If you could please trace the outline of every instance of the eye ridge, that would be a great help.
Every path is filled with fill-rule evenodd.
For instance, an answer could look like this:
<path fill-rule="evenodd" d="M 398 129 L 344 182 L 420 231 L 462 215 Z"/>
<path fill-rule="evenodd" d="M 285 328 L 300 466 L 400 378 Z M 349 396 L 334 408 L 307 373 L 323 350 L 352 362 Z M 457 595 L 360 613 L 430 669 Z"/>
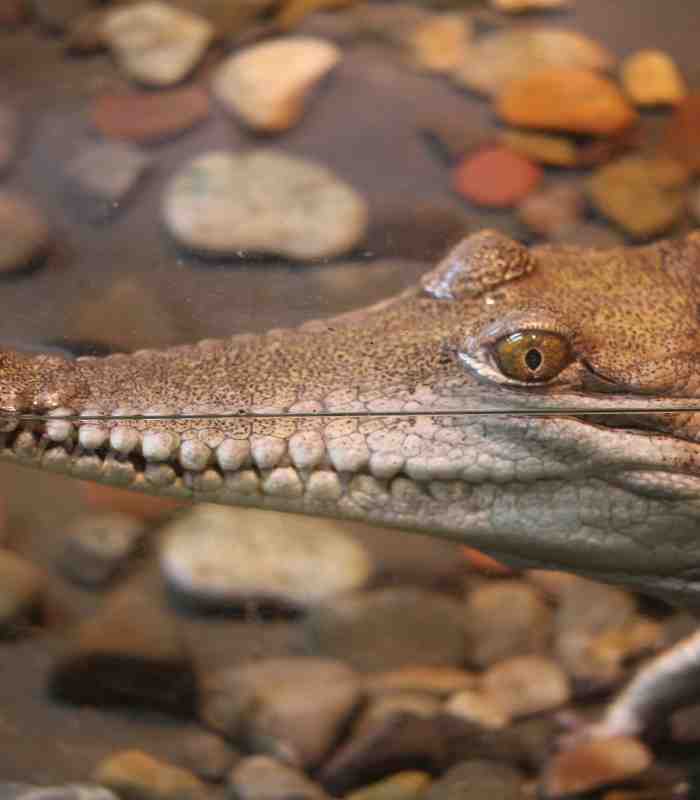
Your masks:
<path fill-rule="evenodd" d="M 551 381 L 573 361 L 573 350 L 571 344 L 567 338 L 556 332 L 538 329 L 513 331 L 496 341 L 493 346 L 494 359 L 498 368 L 504 376 L 522 383 L 546 383 Z"/>

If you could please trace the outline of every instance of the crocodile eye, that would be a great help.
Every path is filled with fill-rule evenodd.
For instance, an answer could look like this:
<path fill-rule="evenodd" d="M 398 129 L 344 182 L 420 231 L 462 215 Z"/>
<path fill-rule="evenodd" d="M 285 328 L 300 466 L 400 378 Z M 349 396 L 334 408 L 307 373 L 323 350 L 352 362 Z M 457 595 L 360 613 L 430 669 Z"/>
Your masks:
<path fill-rule="evenodd" d="M 498 368 L 505 376 L 523 383 L 544 383 L 554 378 L 571 363 L 573 356 L 569 342 L 560 334 L 548 331 L 531 330 L 529 331 L 518 331 L 502 338 L 493 344 L 493 351 Z"/>

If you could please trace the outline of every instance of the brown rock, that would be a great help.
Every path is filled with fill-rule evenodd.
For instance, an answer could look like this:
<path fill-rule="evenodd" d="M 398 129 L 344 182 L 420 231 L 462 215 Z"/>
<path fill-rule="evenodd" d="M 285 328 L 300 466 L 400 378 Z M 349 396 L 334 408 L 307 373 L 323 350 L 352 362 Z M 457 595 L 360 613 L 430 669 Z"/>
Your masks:
<path fill-rule="evenodd" d="M 421 131 L 430 141 L 435 143 L 443 155 L 450 160 L 455 160 L 477 149 L 490 143 L 494 138 L 493 132 L 476 126 L 469 119 L 465 119 L 460 114 L 455 116 L 431 114 L 425 114 L 418 121 L 418 126 Z"/>
<path fill-rule="evenodd" d="M 508 765 L 485 760 L 472 759 L 464 761 L 453 766 L 438 780 L 433 783 L 424 796 L 425 800 L 484 800 L 488 798 L 494 800 L 520 800 L 524 797 L 523 788 L 523 779 L 516 769 Z"/>
<path fill-rule="evenodd" d="M 586 203 L 584 195 L 577 185 L 571 184 L 559 184 L 533 193 L 524 200 L 518 207 L 518 218 L 533 232 L 548 239 L 563 235 L 565 231 L 576 226 L 581 219 L 584 212 Z"/>
<path fill-rule="evenodd" d="M 588 134 L 609 135 L 631 126 L 637 119 L 636 113 L 613 83 L 608 79 L 590 70 L 577 68 L 550 68 L 536 72 L 525 78 L 511 82 L 498 97 L 497 110 L 502 119 L 512 125 Z"/>
<path fill-rule="evenodd" d="M 666 129 L 662 144 L 663 151 L 679 161 L 694 173 L 700 172 L 700 90 L 688 95 L 677 107 Z"/>
<path fill-rule="evenodd" d="M 555 166 L 576 166 L 578 161 L 578 153 L 576 145 L 570 140 L 564 137 L 538 133 L 509 130 L 502 133 L 500 137 L 500 142 L 511 150 L 534 161 Z"/>
<path fill-rule="evenodd" d="M 507 714 L 514 716 L 521 716 L 551 710 L 567 702 L 570 696 L 570 688 L 568 678 L 562 669 L 551 659 L 533 655 L 513 657 L 500 662 L 491 667 L 484 673 L 482 683 L 483 690 L 494 699 Z"/>
<path fill-rule="evenodd" d="M 640 148 L 641 130 L 639 126 L 631 126 L 613 135 L 590 137 L 580 142 L 577 147 L 577 162 L 579 167 L 589 167 L 606 163 L 627 151 Z"/>
<path fill-rule="evenodd" d="M 129 140 L 134 142 L 151 143 L 163 140 L 184 132 L 206 119 L 209 114 L 209 101 L 207 93 L 200 86 L 190 86 L 184 88 L 158 92 L 138 92 L 104 93 L 97 98 L 91 110 L 91 120 L 96 129 L 106 137 Z"/>
<path fill-rule="evenodd" d="M 242 755 L 227 743 L 222 737 L 210 732 L 197 729 L 186 734 L 181 741 L 182 752 L 180 760 L 183 766 L 205 781 L 217 782 L 223 780 L 225 776 L 240 759 Z"/>
<path fill-rule="evenodd" d="M 26 0 L 4 0 L 0 5 L 0 27 L 13 27 L 22 23 L 27 18 L 27 4 Z"/>
<path fill-rule="evenodd" d="M 510 715 L 504 710 L 496 699 L 484 693 L 473 690 L 466 690 L 455 693 L 445 704 L 443 708 L 443 715 L 454 717 L 478 729 L 489 730 L 502 730 L 510 721 Z"/>
<path fill-rule="evenodd" d="M 477 677 L 470 672 L 452 667 L 433 667 L 407 666 L 396 670 L 374 674 L 367 677 L 364 683 L 365 689 L 371 693 L 381 693 L 398 691 L 421 692 L 443 696 L 475 687 L 477 683 Z"/>
<path fill-rule="evenodd" d="M 540 168 L 523 157 L 506 148 L 494 146 L 482 149 L 464 160 L 453 172 L 453 185 L 456 191 L 467 199 L 481 206 L 497 208 L 507 208 L 515 205 L 537 186 L 542 176 Z"/>
<path fill-rule="evenodd" d="M 600 212 L 620 226 L 627 234 L 636 239 L 643 239 L 667 232 L 679 219 L 685 210 L 685 195 L 681 188 L 674 184 L 681 178 L 680 174 L 675 176 L 664 166 L 658 168 L 654 161 L 638 156 L 629 156 L 601 168 L 589 179 L 587 188 L 590 200 Z"/>
<path fill-rule="evenodd" d="M 607 249 L 619 247 L 625 244 L 625 239 L 619 232 L 606 225 L 586 221 L 582 221 L 571 227 L 560 230 L 551 235 L 551 241 L 559 244 L 598 249 Z"/>
<path fill-rule="evenodd" d="M 418 800 L 424 793 L 431 781 L 431 777 L 428 773 L 411 770 L 396 773 L 382 780 L 356 790 L 347 795 L 346 800 Z"/>
<path fill-rule="evenodd" d="M 236 764 L 229 775 L 227 796 L 241 800 L 311 800 L 326 800 L 326 796 L 321 786 L 311 780 L 301 772 L 271 757 L 262 755 L 255 755 L 243 759 Z"/>
<path fill-rule="evenodd" d="M 445 73 L 452 71 L 460 62 L 467 47 L 472 33 L 468 18 L 464 14 L 454 13 L 447 13 L 432 16 L 413 30 L 408 40 L 408 45 L 412 60 L 417 66 L 430 72 Z"/>
<path fill-rule="evenodd" d="M 0 175 L 11 166 L 15 158 L 18 139 L 19 135 L 19 122 L 17 113 L 11 108 L 0 104 Z"/>
<path fill-rule="evenodd" d="M 12 272 L 32 267 L 44 256 L 49 246 L 50 234 L 48 223 L 43 214 L 26 197 L 7 191 L 1 191 L 0 196 L 0 274 Z"/>
<path fill-rule="evenodd" d="M 624 737 L 589 741 L 573 749 L 559 753 L 551 761 L 547 769 L 543 783 L 543 790 L 547 798 L 553 798 L 592 791 L 606 785 L 621 782 L 637 777 L 652 764 L 652 756 L 648 749 L 636 739 Z"/>
<path fill-rule="evenodd" d="M 549 10 L 559 9 L 568 6 L 571 0 L 490 0 L 492 6 L 499 11 L 516 14 L 530 11 Z"/>
<path fill-rule="evenodd" d="M 177 510 L 187 504 L 170 498 L 142 495 L 134 492 L 89 482 L 81 482 L 82 496 L 87 506 L 97 511 L 116 511 L 132 515 L 148 522 L 158 522 L 170 516 Z"/>
<path fill-rule="evenodd" d="M 95 781 L 111 789 L 123 800 L 202 800 L 206 797 L 204 784 L 188 771 L 158 760 L 143 752 L 136 750 L 129 750 L 119 752 L 103 760 L 96 768 L 93 777 Z"/>
<path fill-rule="evenodd" d="M 636 52 L 627 57 L 621 65 L 621 77 L 623 86 L 633 103 L 643 107 L 678 103 L 685 97 L 687 90 L 682 77 L 675 63 L 669 55 L 662 51 L 649 49 Z"/>
<path fill-rule="evenodd" d="M 29 561 L 5 549 L 0 549 L 0 637 L 14 637 L 31 623 L 42 602 L 46 583 L 46 575 L 37 567 Z"/>
<path fill-rule="evenodd" d="M 87 54 L 96 52 L 106 48 L 107 43 L 103 35 L 103 25 L 108 13 L 108 9 L 94 8 L 79 16 L 71 25 L 66 34 L 66 47 L 72 52 Z"/>

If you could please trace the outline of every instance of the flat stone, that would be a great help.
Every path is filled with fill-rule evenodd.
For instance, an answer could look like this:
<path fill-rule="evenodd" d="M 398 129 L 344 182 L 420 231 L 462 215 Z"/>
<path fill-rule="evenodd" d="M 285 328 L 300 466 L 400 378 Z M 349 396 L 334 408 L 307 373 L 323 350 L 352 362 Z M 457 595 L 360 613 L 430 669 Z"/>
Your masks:
<path fill-rule="evenodd" d="M 456 13 L 435 14 L 416 26 L 407 38 L 407 45 L 412 63 L 421 69 L 436 73 L 448 73 L 453 71 L 461 62 L 472 35 L 472 27 L 469 20 L 464 14 Z"/>
<path fill-rule="evenodd" d="M 201 503 L 162 530 L 161 568 L 174 589 L 191 600 L 208 606 L 237 607 L 250 600 L 280 604 L 284 607 L 308 608 L 331 601 L 335 596 L 365 586 L 372 573 L 372 565 L 364 548 L 344 533 L 341 525 L 333 521 L 273 514 L 253 509 L 233 509 Z"/>
<path fill-rule="evenodd" d="M 700 91 L 694 91 L 678 104 L 673 114 L 667 125 L 662 142 L 663 151 L 683 164 L 694 173 L 700 172 Z"/>
<path fill-rule="evenodd" d="M 143 2 L 115 9 L 108 14 L 103 25 L 104 36 L 119 65 L 130 79 L 149 85 L 158 86 L 169 86 L 177 83 L 191 73 L 202 58 L 212 39 L 214 31 L 210 23 L 201 17 L 175 8 L 160 2 Z"/>
<path fill-rule="evenodd" d="M 636 778 L 653 764 L 653 757 L 649 750 L 637 739 L 624 737 L 588 741 L 572 749 L 563 751 L 557 754 L 550 760 L 542 784 L 542 789 L 546 798 L 555 798 L 594 791 L 604 786 Z"/>
<path fill-rule="evenodd" d="M 228 780 L 228 796 L 237 798 L 237 800 L 291 800 L 325 800 L 327 796 L 322 787 L 307 777 L 301 772 L 266 755 L 254 755 L 243 759 L 231 770 Z"/>
<path fill-rule="evenodd" d="M 480 206 L 495 208 L 507 208 L 516 205 L 534 189 L 542 178 L 541 169 L 532 162 L 504 147 L 493 146 L 480 150 L 468 157 L 456 167 L 453 173 L 453 186 L 460 195 Z"/>
<path fill-rule="evenodd" d="M 284 131 L 298 123 L 308 103 L 310 95 L 321 79 L 329 73 L 341 60 L 341 50 L 333 44 L 318 38 L 297 36 L 270 40 L 250 47 L 229 57 L 218 68 L 212 83 L 213 92 L 227 110 L 234 112 L 253 130 L 269 133 Z"/>
<path fill-rule="evenodd" d="M 531 160 L 548 165 L 564 167 L 572 167 L 577 165 L 579 159 L 576 145 L 569 139 L 561 136 L 513 130 L 507 130 L 500 135 L 500 143 L 511 150 Z"/>
<path fill-rule="evenodd" d="M 509 27 L 479 37 L 466 52 L 463 61 L 453 74 L 455 81 L 473 90 L 488 95 L 499 95 L 511 82 L 521 80 L 533 73 L 550 68 L 574 67 L 593 70 L 610 68 L 615 62 L 612 54 L 595 41 L 579 33 L 556 28 L 542 27 L 530 29 L 514 29 Z"/>
<path fill-rule="evenodd" d="M 474 759 L 461 762 L 453 766 L 442 776 L 430 786 L 424 796 L 424 800 L 482 800 L 487 797 L 501 800 L 523 800 L 523 778 L 517 770 L 510 766 L 492 761 Z"/>
<path fill-rule="evenodd" d="M 612 81 L 591 70 L 567 67 L 555 67 L 541 70 L 509 83 L 499 95 L 496 104 L 497 113 L 507 123 L 517 126 L 563 131 L 585 134 L 608 135 L 626 129 L 638 119 L 635 111 Z"/>
<path fill-rule="evenodd" d="M 475 674 L 453 667 L 433 667 L 407 666 L 392 671 L 370 674 L 364 682 L 365 689 L 370 693 L 405 692 L 418 692 L 432 694 L 439 696 L 447 696 L 459 691 L 475 688 L 478 680 Z"/>
<path fill-rule="evenodd" d="M 490 667 L 482 676 L 482 687 L 508 715 L 515 717 L 548 711 L 561 706 L 569 700 L 571 691 L 567 675 L 556 662 L 543 656 L 526 655 L 509 658 Z"/>
<path fill-rule="evenodd" d="M 27 197 L 8 190 L 0 192 L 0 274 L 12 272 L 34 266 L 45 255 L 50 243 L 50 232 L 48 223 L 43 214 Z"/>
<path fill-rule="evenodd" d="M 220 736 L 208 731 L 197 729 L 184 735 L 181 741 L 181 755 L 179 759 L 180 765 L 187 769 L 201 779 L 208 782 L 221 782 L 236 763 L 241 759 L 242 755 Z"/>
<path fill-rule="evenodd" d="M 174 765 L 158 760 L 143 752 L 136 750 L 125 750 L 109 756 L 98 764 L 93 774 L 94 780 L 112 790 L 123 800 L 205 800 L 207 795 L 204 784 L 190 772 Z"/>
<path fill-rule="evenodd" d="M 633 103 L 642 107 L 678 104 L 686 95 L 687 91 L 685 83 L 677 66 L 670 55 L 662 51 L 649 49 L 635 52 L 626 58 L 621 65 L 621 78 L 624 89 Z"/>
<path fill-rule="evenodd" d="M 454 161 L 482 147 L 493 143 L 494 136 L 493 132 L 477 126 L 470 120 L 460 115 L 451 116 L 432 114 L 424 114 L 419 117 L 417 124 L 422 133 L 433 143 L 438 147 L 441 153 L 447 160 Z"/>
<path fill-rule="evenodd" d="M 136 518 L 116 512 L 100 514 L 89 514 L 78 519 L 67 532 L 59 559 L 59 564 L 63 573 L 76 583 L 91 587 L 105 584 L 124 568 L 142 540 L 145 532 L 142 522 Z"/>
<path fill-rule="evenodd" d="M 4 800 L 118 800 L 117 796 L 107 788 L 85 784 L 69 784 L 61 786 L 34 786 L 29 784 L 0 782 L 0 797 Z"/>
<path fill-rule="evenodd" d="M 47 581 L 46 575 L 30 561 L 5 549 L 0 549 L 0 637 L 14 637 L 26 629 L 33 622 L 42 603 Z"/>
<path fill-rule="evenodd" d="M 519 220 L 532 232 L 547 239 L 564 236 L 566 231 L 578 225 L 582 220 L 586 205 L 586 201 L 583 191 L 575 184 L 556 184 L 532 193 L 519 205 L 517 210 Z"/>
<path fill-rule="evenodd" d="M 54 31 L 63 32 L 80 16 L 89 10 L 93 0 L 31 0 L 31 7 L 37 19 L 41 24 Z"/>
<path fill-rule="evenodd" d="M 97 97 L 91 110 L 91 122 L 100 133 L 107 137 L 141 143 L 153 143 L 169 139 L 188 130 L 205 120 L 209 114 L 209 101 L 207 93 L 198 85 L 158 92 L 136 92 L 104 93 Z"/>
<path fill-rule="evenodd" d="M 517 14 L 531 11 L 554 10 L 564 8 L 570 5 L 571 0 L 490 0 L 491 6 L 497 10 L 503 12 Z"/>
<path fill-rule="evenodd" d="M 210 256 L 244 255 L 248 252 L 272 253 L 295 259 L 315 259 L 330 258 L 351 250 L 361 242 L 365 235 L 368 217 L 367 205 L 358 193 L 323 166 L 272 150 L 254 150 L 240 155 L 223 151 L 205 153 L 190 162 L 168 183 L 163 202 L 163 213 L 166 227 L 179 243 L 192 250 Z"/>
<path fill-rule="evenodd" d="M 418 800 L 430 784 L 432 779 L 429 773 L 413 770 L 398 772 L 382 780 L 356 790 L 347 794 L 347 800 Z"/>
<path fill-rule="evenodd" d="M 538 590 L 524 581 L 516 580 L 493 580 L 482 585 L 469 594 L 466 605 L 465 625 L 471 644 L 468 662 L 482 668 L 486 667 L 511 656 L 543 652 L 553 636 L 553 613 Z"/>
<path fill-rule="evenodd" d="M 307 769 L 317 766 L 329 751 L 362 697 L 360 678 L 343 662 L 309 657 L 258 660 L 249 664 L 215 673 L 208 677 L 204 686 L 200 715 L 207 725 L 230 738 L 238 733 L 242 727 L 248 748 L 256 752 L 264 751 L 272 741 L 275 752 L 285 748 L 296 757 L 297 763 Z M 313 703 L 309 705 L 309 697 L 313 697 Z"/>
<path fill-rule="evenodd" d="M 629 156 L 600 168 L 588 180 L 587 189 L 590 200 L 597 210 L 618 225 L 630 236 L 636 239 L 644 239 L 664 233 L 674 226 L 685 211 L 685 192 L 677 186 L 668 186 L 668 177 L 665 171 L 658 173 L 652 160 L 637 156 Z"/>
<path fill-rule="evenodd" d="M 67 193 L 82 217 L 94 222 L 104 222 L 120 211 L 138 185 L 146 175 L 151 165 L 151 157 L 126 142 L 102 142 L 86 148 L 64 166 Z"/>
<path fill-rule="evenodd" d="M 384 671 L 409 666 L 458 666 L 464 662 L 466 653 L 463 608 L 453 600 L 440 594 L 406 587 L 397 587 L 347 595 L 316 609 L 307 617 L 305 626 L 308 640 L 312 652 L 344 660 L 363 672 Z"/>
<path fill-rule="evenodd" d="M 180 716 L 192 715 L 196 706 L 196 679 L 190 657 L 175 623 L 148 598 L 126 588 L 110 596 L 97 613 L 80 624 L 67 643 L 66 651 L 55 663 L 49 679 L 50 691 L 65 700 L 80 705 L 112 706 L 124 705 L 159 709 Z"/>
<path fill-rule="evenodd" d="M 18 116 L 14 109 L 0 104 L 0 176 L 12 166 L 15 158 L 19 134 L 19 121 Z"/>
<path fill-rule="evenodd" d="M 496 699 L 482 692 L 472 689 L 466 689 L 452 695 L 443 707 L 443 715 L 455 717 L 479 730 L 500 730 L 506 727 L 510 721 L 510 715 L 504 710 Z"/>

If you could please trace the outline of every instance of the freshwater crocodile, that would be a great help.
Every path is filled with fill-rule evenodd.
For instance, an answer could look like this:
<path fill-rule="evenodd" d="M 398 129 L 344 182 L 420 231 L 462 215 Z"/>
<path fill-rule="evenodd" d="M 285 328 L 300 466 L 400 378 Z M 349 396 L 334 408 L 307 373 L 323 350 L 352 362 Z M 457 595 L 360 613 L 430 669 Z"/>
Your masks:
<path fill-rule="evenodd" d="M 415 287 L 369 308 L 299 327 L 164 350 L 78 359 L 0 352 L 0 409 L 7 413 L 0 439 L 0 458 L 153 493 L 350 519 L 427 532 L 474 545 L 513 565 L 561 568 L 651 592 L 700 610 L 700 413 L 688 408 L 700 393 L 700 234 L 632 249 L 592 250 L 560 246 L 524 247 L 493 230 L 466 237 Z M 653 663 L 612 707 L 604 723 L 606 732 L 632 732 L 651 721 L 655 707 L 670 706 L 693 685 L 678 675 L 699 678 L 700 638 L 696 637 Z"/>

